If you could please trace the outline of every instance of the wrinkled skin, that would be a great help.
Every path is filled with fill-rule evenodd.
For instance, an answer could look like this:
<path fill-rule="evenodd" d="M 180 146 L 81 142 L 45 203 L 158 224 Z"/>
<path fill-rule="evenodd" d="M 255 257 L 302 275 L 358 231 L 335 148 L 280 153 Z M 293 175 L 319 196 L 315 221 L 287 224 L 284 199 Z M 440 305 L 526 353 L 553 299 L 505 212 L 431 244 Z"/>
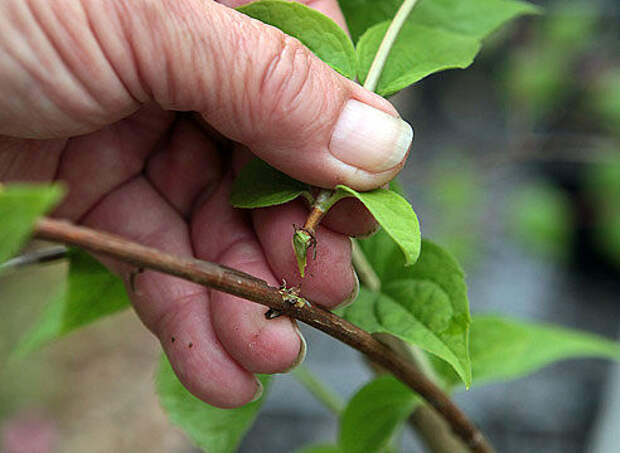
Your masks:
<path fill-rule="evenodd" d="M 300 282 L 290 244 L 293 224 L 303 224 L 308 208 L 300 201 L 250 212 L 232 209 L 228 201 L 232 178 L 252 152 L 295 177 L 326 188 L 342 182 L 363 190 L 382 185 L 394 176 L 398 168 L 376 174 L 336 164 L 326 153 L 331 130 L 344 101 L 355 98 L 395 115 L 392 105 L 336 74 L 295 41 L 228 8 L 246 2 L 191 0 L 30 0 L 6 0 L 0 6 L 0 181 L 62 181 L 68 189 L 68 196 L 52 215 L 97 229 L 108 231 L 179 256 L 195 256 L 248 272 L 277 286 L 284 277 L 291 285 Z M 294 324 L 288 317 L 266 320 L 264 307 L 172 277 L 148 271 L 135 276 L 135 292 L 128 289 L 133 304 L 142 321 L 160 340 L 179 378 L 193 394 L 214 405 L 233 408 L 252 400 L 258 388 L 253 374 L 283 372 L 296 363 L 302 345 Z M 319 244 L 317 258 L 309 263 L 302 294 L 325 306 L 335 307 L 355 293 L 357 281 L 350 262 L 351 248 L 346 234 L 365 234 L 376 228 L 373 220 L 359 203 L 346 199 L 332 210 L 316 234 Z M 336 0 L 305 1 L 330 16 L 346 28 Z M 103 257 L 101 261 L 128 283 L 134 268 Z"/>

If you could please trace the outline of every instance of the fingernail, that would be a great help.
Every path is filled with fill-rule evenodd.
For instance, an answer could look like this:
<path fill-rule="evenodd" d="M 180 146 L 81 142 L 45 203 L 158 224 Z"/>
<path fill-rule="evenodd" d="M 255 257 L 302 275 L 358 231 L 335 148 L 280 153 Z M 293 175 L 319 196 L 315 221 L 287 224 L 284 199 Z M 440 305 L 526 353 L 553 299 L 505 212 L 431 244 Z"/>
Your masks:
<path fill-rule="evenodd" d="M 255 402 L 261 398 L 264 392 L 264 387 L 261 381 L 256 377 L 255 377 L 257 384 L 257 390 L 253 398 L 250 402 L 251 403 Z"/>
<path fill-rule="evenodd" d="M 297 367 L 304 362 L 306 356 L 307 350 L 307 343 L 305 339 L 298 326 L 296 321 L 292 319 L 291 321 L 296 332 L 300 339 L 300 349 L 298 355 L 296 359 L 291 366 L 284 371 L 284 373 L 288 373 Z"/>
<path fill-rule="evenodd" d="M 402 161 L 410 147 L 413 139 L 413 131 L 410 125 L 402 119 L 388 114 L 356 100 L 349 100 L 344 107 L 333 131 L 329 147 L 331 153 L 341 161 L 369 172 L 377 173 L 391 169 Z"/>
<path fill-rule="evenodd" d="M 338 303 L 337 308 L 344 308 L 352 304 L 356 299 L 359 294 L 360 286 L 359 278 L 357 273 L 353 267 L 352 270 L 355 280 L 355 286 L 352 292 L 347 299 L 346 299 L 339 304 Z"/>

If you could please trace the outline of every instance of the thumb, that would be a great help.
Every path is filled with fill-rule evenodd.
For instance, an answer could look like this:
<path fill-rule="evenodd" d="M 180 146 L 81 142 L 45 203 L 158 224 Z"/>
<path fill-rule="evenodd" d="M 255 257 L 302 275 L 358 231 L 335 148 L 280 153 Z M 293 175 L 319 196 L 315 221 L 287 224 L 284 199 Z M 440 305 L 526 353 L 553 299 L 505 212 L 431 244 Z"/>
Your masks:
<path fill-rule="evenodd" d="M 221 4 L 199 0 L 150 1 L 127 2 L 132 10 L 123 15 L 138 65 L 156 101 L 164 107 L 198 111 L 218 131 L 229 138 L 245 145 L 258 156 L 291 176 L 315 185 L 329 187 L 343 183 L 359 189 L 375 188 L 392 179 L 400 169 L 410 146 L 413 134 L 410 126 L 399 118 L 394 108 L 388 102 L 338 74 L 314 55 L 296 39 Z M 138 41 L 146 23 L 152 31 L 147 39 Z"/>
<path fill-rule="evenodd" d="M 400 118 L 390 103 L 336 73 L 299 42 L 276 29 L 265 25 L 229 9 L 218 8 L 220 20 L 213 32 L 224 38 L 219 40 L 215 58 L 216 64 L 210 73 L 220 90 L 218 94 L 191 107 L 202 113 L 207 121 L 226 136 L 245 145 L 258 156 L 289 175 L 317 186 L 332 187 L 338 184 L 346 184 L 358 189 L 368 189 L 377 187 L 392 179 L 402 166 L 413 139 L 413 132 L 410 126 Z M 216 94 L 203 90 L 208 95 Z"/>
<path fill-rule="evenodd" d="M 0 8 L 7 14 L 0 14 L 0 50 L 11 56 L 6 62 L 8 70 L 0 75 L 0 110 L 0 133 L 36 137 L 85 133 L 122 118 L 142 104 L 154 101 L 167 110 L 199 111 L 213 127 L 226 136 L 245 145 L 270 164 L 294 177 L 315 185 L 329 187 L 343 183 L 358 189 L 368 189 L 385 183 L 398 172 L 408 151 L 413 135 L 410 126 L 400 119 L 391 104 L 336 73 L 296 40 L 275 29 L 211 0 L 58 0 L 53 2 L 8 0 Z"/>

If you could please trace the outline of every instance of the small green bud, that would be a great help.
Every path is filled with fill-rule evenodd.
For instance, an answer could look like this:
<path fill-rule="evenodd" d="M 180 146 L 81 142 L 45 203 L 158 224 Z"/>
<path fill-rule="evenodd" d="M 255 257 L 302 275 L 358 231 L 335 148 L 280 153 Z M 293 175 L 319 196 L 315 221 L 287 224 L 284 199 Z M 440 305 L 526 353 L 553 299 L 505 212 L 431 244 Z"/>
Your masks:
<path fill-rule="evenodd" d="M 292 240 L 293 249 L 295 253 L 300 274 L 303 279 L 305 275 L 305 268 L 307 264 L 307 252 L 314 240 L 313 236 L 305 230 L 303 229 L 296 228 Z"/>

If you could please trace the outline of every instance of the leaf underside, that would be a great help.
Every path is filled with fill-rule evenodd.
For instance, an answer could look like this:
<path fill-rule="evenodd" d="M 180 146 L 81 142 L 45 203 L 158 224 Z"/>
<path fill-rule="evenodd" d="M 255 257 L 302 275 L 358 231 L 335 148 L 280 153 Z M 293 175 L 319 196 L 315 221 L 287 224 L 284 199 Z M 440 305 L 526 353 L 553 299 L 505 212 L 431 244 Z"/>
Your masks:
<path fill-rule="evenodd" d="M 282 204 L 290 201 L 302 195 L 310 193 L 310 187 L 306 184 L 292 178 L 270 166 L 265 162 L 259 159 L 254 159 L 243 167 L 233 184 L 231 196 L 231 202 L 234 207 L 241 208 L 259 208 Z"/>

